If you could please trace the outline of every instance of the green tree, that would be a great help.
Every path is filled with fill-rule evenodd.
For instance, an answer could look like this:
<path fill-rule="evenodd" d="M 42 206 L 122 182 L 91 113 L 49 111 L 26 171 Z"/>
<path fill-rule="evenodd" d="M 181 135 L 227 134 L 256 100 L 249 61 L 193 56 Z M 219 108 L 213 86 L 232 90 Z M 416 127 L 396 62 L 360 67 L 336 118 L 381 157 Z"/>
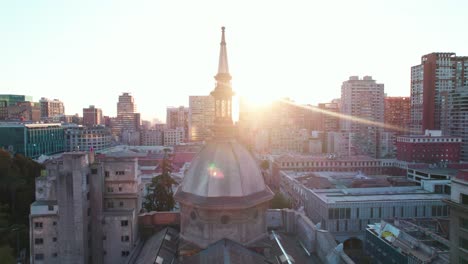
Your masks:
<path fill-rule="evenodd" d="M 19 249 L 25 248 L 28 249 L 29 243 L 29 234 L 28 236 L 30 205 L 35 199 L 35 178 L 40 175 L 43 166 L 26 157 L 18 154 L 14 156 L 0 148 L 0 246 L 3 250 L 1 254 L 7 254 L 10 249 L 14 249 L 14 255 L 18 255 L 17 248 L 17 241 L 19 238 Z M 0 256 L 0 261 L 4 258 Z"/>
<path fill-rule="evenodd" d="M 292 204 L 290 200 L 285 197 L 282 193 L 278 192 L 274 195 L 274 196 L 270 203 L 270 208 L 275 209 L 292 208 Z"/>
<path fill-rule="evenodd" d="M 15 258 L 13 255 L 13 250 L 10 246 L 6 245 L 2 246 L 0 246 L 0 257 L 1 263 L 10 264 L 16 263 L 15 262 Z"/>
<path fill-rule="evenodd" d="M 270 165 L 269 166 L 269 161 L 267 160 L 263 160 L 260 165 L 260 166 L 262 170 L 266 170 L 268 169 Z"/>
<path fill-rule="evenodd" d="M 162 173 L 152 179 L 152 182 L 148 188 L 148 192 L 145 198 L 143 206 L 147 211 L 171 211 L 175 205 L 175 201 L 173 195 L 172 186 L 177 183 L 172 179 L 171 174 L 173 168 L 169 158 L 170 158 L 169 150 L 165 148 L 165 155 L 161 165 L 162 169 Z"/>

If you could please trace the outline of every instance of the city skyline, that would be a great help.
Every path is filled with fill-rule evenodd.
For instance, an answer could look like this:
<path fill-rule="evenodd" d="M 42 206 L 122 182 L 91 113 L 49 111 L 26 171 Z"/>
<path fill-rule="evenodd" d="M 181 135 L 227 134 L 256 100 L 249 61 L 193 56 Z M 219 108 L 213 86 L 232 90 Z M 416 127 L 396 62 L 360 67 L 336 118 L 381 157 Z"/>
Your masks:
<path fill-rule="evenodd" d="M 104 2 L 89 4 L 42 2 L 0 3 L 0 33 L 8 40 L 0 43 L 0 85 L 2 93 L 32 95 L 37 102 L 41 97 L 56 98 L 64 102 L 66 114 L 82 113 L 82 109 L 92 105 L 102 109 L 104 115 L 116 116 L 118 96 L 123 92 L 131 92 L 144 120 L 158 118 L 164 122 L 167 106 L 188 106 L 189 95 L 206 95 L 214 88 L 215 80 L 210 78 L 216 73 L 217 54 L 212 52 L 219 43 L 218 31 L 220 26 L 227 26 L 228 49 L 231 55 L 231 73 L 234 77 L 233 87 L 238 96 L 246 96 L 258 101 L 267 101 L 276 98 L 289 97 L 299 103 L 318 104 L 340 97 L 340 85 L 352 75 L 369 75 L 385 85 L 385 92 L 390 96 L 409 96 L 411 67 L 418 64 L 422 55 L 433 52 L 454 52 L 461 56 L 468 54 L 462 26 L 467 19 L 463 12 L 465 3 L 454 1 L 440 3 L 423 1 L 386 3 L 370 1 L 319 3 L 298 2 L 288 5 L 273 2 L 209 3 L 149 3 L 132 4 Z"/>

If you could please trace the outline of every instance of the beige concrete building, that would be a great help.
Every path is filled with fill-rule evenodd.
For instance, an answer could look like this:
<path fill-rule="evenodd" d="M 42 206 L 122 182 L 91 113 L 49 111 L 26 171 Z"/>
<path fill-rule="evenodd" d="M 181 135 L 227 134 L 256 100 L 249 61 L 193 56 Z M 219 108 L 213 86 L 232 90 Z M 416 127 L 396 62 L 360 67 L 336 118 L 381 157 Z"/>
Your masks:
<path fill-rule="evenodd" d="M 343 82 L 341 90 L 341 113 L 350 117 L 341 119 L 341 129 L 347 132 L 355 133 L 353 140 L 356 150 L 360 154 L 366 154 L 378 159 L 380 150 L 379 145 L 380 135 L 383 130 L 384 118 L 384 84 L 380 84 L 373 80 L 371 76 L 365 76 L 361 79 L 357 76 L 351 76 L 348 80 Z"/>
<path fill-rule="evenodd" d="M 167 128 L 170 129 L 175 129 L 181 126 L 184 130 L 184 134 L 187 138 L 188 134 L 189 112 L 189 108 L 187 107 L 181 106 L 179 107 L 167 107 L 166 114 L 167 112 L 166 120 Z"/>
<path fill-rule="evenodd" d="M 82 152 L 66 153 L 60 158 L 49 161 L 41 176 L 36 179 L 36 201 L 31 205 L 30 224 L 31 263 L 125 263 L 130 251 L 134 248 L 139 237 L 136 218 L 141 208 L 141 187 L 137 159 L 133 157 L 115 157 L 108 155 L 100 161 L 95 161 L 93 155 Z"/>
<path fill-rule="evenodd" d="M 61 116 L 65 114 L 63 102 L 57 99 L 50 100 L 50 99 L 42 97 L 39 102 L 40 103 L 41 113 L 41 118 L 48 118 L 57 116 Z"/>
<path fill-rule="evenodd" d="M 103 119 L 102 110 L 99 108 L 97 108 L 93 105 L 91 105 L 87 108 L 83 108 L 83 125 L 86 126 L 93 126 L 103 124 Z"/>
<path fill-rule="evenodd" d="M 184 142 L 185 136 L 185 131 L 183 127 L 178 127 L 174 129 L 165 129 L 163 132 L 163 136 L 164 146 L 173 146 L 178 145 Z"/>
<path fill-rule="evenodd" d="M 7 111 L 7 118 L 11 120 L 30 121 L 37 122 L 41 120 L 41 109 L 38 103 L 30 102 L 27 101 L 23 102 L 18 102 L 14 105 L 11 105 L 6 107 Z"/>
<path fill-rule="evenodd" d="M 112 139 L 112 135 L 110 129 L 103 126 L 88 127 L 73 125 L 65 126 L 65 145 L 66 151 L 96 151 L 101 150 L 107 148 L 111 146 Z"/>
<path fill-rule="evenodd" d="M 211 96 L 189 96 L 189 141 L 203 141 L 211 137 L 212 133 L 211 129 L 213 125 L 214 119 L 214 98 Z"/>
<path fill-rule="evenodd" d="M 119 96 L 119 100 L 117 104 L 117 117 L 113 121 L 111 126 L 113 135 L 121 137 L 121 141 L 128 144 L 133 145 L 140 145 L 140 137 L 139 133 L 134 133 L 140 130 L 141 120 L 140 114 L 136 112 L 137 110 L 134 100 L 133 96 L 129 93 L 124 93 Z"/>
<path fill-rule="evenodd" d="M 450 251 L 450 263 L 456 264 L 460 263 L 461 264 L 468 263 L 468 171 L 463 170 L 458 173 L 456 177 L 452 179 L 451 186 L 451 193 L 450 200 L 446 200 L 446 201 L 450 208 L 450 235 L 449 235 L 451 244 Z"/>

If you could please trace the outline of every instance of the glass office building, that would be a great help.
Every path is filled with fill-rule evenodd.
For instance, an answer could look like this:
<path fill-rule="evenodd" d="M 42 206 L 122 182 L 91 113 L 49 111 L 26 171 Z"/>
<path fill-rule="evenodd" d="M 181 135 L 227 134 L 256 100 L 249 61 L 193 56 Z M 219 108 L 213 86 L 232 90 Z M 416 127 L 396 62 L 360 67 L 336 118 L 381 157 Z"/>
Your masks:
<path fill-rule="evenodd" d="M 7 107 L 8 106 L 16 105 L 16 103 L 21 102 L 27 101 L 32 102 L 32 96 L 18 95 L 4 94 L 0 94 L 0 101 L 3 101 L 7 103 Z"/>
<path fill-rule="evenodd" d="M 16 153 L 24 155 L 31 158 L 36 158 L 42 155 L 49 155 L 64 152 L 65 150 L 65 137 L 64 128 L 59 124 L 13 124 L 5 123 L 0 125 L 0 147 L 16 154 Z"/>

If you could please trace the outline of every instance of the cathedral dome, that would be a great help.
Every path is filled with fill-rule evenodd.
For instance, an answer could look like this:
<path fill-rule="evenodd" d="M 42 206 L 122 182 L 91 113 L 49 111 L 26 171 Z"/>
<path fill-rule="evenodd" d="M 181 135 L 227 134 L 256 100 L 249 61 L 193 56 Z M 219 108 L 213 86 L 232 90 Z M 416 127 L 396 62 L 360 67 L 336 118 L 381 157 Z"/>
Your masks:
<path fill-rule="evenodd" d="M 266 212 L 269 200 L 273 199 L 273 193 L 265 184 L 263 177 L 258 165 L 248 150 L 235 141 L 233 135 L 234 127 L 232 123 L 232 96 L 231 77 L 228 69 L 225 36 L 225 30 L 223 26 L 222 33 L 219 65 L 216 77 L 216 87 L 211 93 L 214 99 L 214 124 L 213 128 L 214 136 L 195 157 L 185 175 L 182 183 L 178 188 L 174 197 L 180 204 L 181 238 L 203 248 L 221 239 L 227 238 L 243 244 L 258 240 L 266 235 Z"/>
<path fill-rule="evenodd" d="M 176 194 L 176 199 L 180 201 L 183 200 L 187 203 L 205 207 L 215 207 L 221 205 L 232 207 L 248 207 L 271 199 L 273 195 L 271 191 L 266 185 L 258 165 L 250 153 L 241 145 L 234 141 L 218 141 L 209 142 L 193 160 L 185 176 L 182 184 L 179 188 Z"/>

